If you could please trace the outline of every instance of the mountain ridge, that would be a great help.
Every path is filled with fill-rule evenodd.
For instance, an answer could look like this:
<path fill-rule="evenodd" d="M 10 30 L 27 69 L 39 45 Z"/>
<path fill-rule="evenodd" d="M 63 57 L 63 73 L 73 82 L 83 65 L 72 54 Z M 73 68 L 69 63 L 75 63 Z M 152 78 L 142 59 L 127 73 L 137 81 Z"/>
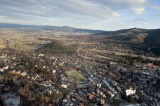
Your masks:
<path fill-rule="evenodd" d="M 57 26 L 43 25 L 30 25 L 16 24 L 2 23 L 0 23 L 0 28 L 6 28 L 21 29 L 27 29 L 42 30 L 51 30 L 57 32 L 69 32 L 82 33 L 86 33 L 95 34 L 96 32 L 96 34 L 104 32 L 103 30 L 95 30 L 89 29 L 77 28 L 69 26 Z"/>

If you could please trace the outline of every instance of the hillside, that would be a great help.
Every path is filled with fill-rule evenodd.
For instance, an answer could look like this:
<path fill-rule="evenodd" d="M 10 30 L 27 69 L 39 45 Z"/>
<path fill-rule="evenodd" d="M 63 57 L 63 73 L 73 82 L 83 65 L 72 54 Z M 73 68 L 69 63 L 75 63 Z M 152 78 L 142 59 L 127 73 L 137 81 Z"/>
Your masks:
<path fill-rule="evenodd" d="M 156 29 L 154 30 L 148 31 L 148 36 L 144 39 L 144 43 L 150 45 L 156 45 L 160 46 L 160 29 Z"/>
<path fill-rule="evenodd" d="M 58 54 L 61 55 L 61 54 L 65 55 L 63 54 L 67 55 L 71 55 L 76 53 L 75 49 L 74 48 L 63 44 L 59 42 L 54 40 L 55 41 L 53 41 L 50 43 L 45 44 L 43 45 L 39 45 L 42 46 L 35 51 L 46 54 Z"/>
<path fill-rule="evenodd" d="M 110 40 L 115 42 L 116 43 L 120 43 L 127 44 L 128 47 L 132 47 L 130 48 L 137 50 L 135 49 L 141 50 L 147 53 L 150 53 L 151 52 L 155 54 L 156 55 L 160 55 L 160 29 L 149 29 L 151 30 L 143 29 L 136 28 L 132 28 L 130 29 L 126 29 L 117 31 L 113 31 L 101 33 L 101 35 L 105 38 L 104 41 L 105 42 L 110 41 Z"/>
<path fill-rule="evenodd" d="M 105 36 L 106 39 L 110 39 L 122 42 L 129 43 L 134 43 L 138 44 L 140 43 L 148 45 L 160 45 L 160 29 L 154 29 L 150 30 L 144 29 L 134 28 L 130 28 L 132 29 L 126 29 L 117 31 L 113 31 L 105 32 L 101 33 L 101 35 Z"/>

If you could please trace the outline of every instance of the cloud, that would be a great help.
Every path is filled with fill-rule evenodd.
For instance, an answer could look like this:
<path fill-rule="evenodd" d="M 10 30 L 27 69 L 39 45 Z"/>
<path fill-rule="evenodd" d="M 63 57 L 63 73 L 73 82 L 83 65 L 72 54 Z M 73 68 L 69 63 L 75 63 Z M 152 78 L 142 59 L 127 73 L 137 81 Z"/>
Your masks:
<path fill-rule="evenodd" d="M 141 14 L 145 12 L 145 11 L 144 7 L 140 7 L 142 8 L 132 8 L 132 9 L 135 14 Z"/>
<path fill-rule="evenodd" d="M 156 10 L 160 10 L 160 6 L 154 6 L 153 8 Z"/>
<path fill-rule="evenodd" d="M 92 17 L 107 18 L 114 17 L 118 16 L 118 12 L 114 11 L 107 7 L 90 2 L 92 1 L 80 0 L 57 0 L 59 1 L 51 0 L 45 0 L 47 1 L 41 0 L 28 0 L 30 1 L 24 0 L 13 0 L 15 1 L 7 0 L 0 0 L 0 6 L 1 4 L 0 10 L 1 8 L 0 12 L 1 14 L 5 14 L 10 16 L 13 15 L 18 15 L 23 13 L 26 14 L 30 14 L 39 16 L 44 17 L 64 17 L 62 16 L 69 17 L 75 15 L 88 16 Z M 6 11 L 8 12 L 5 12 Z M 11 13 L 13 14 L 10 14 Z"/>
<path fill-rule="evenodd" d="M 0 18 L 6 18 L 6 16 L 1 16 L 0 14 Z"/>
<path fill-rule="evenodd" d="M 95 28 L 109 28 L 108 26 L 114 26 L 118 27 L 125 26 L 127 25 L 121 25 L 131 18 L 142 18 L 140 17 L 147 14 L 143 14 L 144 12 L 148 14 L 147 8 L 148 4 L 148 0 L 0 0 L 0 22 L 5 22 L 26 24 L 30 24 L 51 25 L 63 25 L 79 27 L 88 28 L 88 27 Z M 159 9 L 158 5 L 155 9 Z"/>
<path fill-rule="evenodd" d="M 132 11 L 137 14 L 138 12 L 138 14 L 142 14 L 144 11 L 144 7 L 146 6 L 147 2 L 146 0 L 100 0 L 102 1 L 98 0 L 100 1 L 96 0 L 93 0 L 94 2 L 99 3 L 102 5 L 106 5 L 108 7 L 112 8 L 114 10 L 124 10 L 122 9 L 126 10 L 127 9 Z"/>
<path fill-rule="evenodd" d="M 0 14 L 3 14 L 10 17 L 21 17 L 21 14 L 26 14 L 38 16 L 43 17 L 53 17 L 51 18 L 60 17 L 66 17 L 70 18 L 75 17 L 83 17 L 102 18 L 100 19 L 107 18 L 112 18 L 120 16 L 119 9 L 129 9 L 133 10 L 134 13 L 140 14 L 144 12 L 144 5 L 146 1 L 144 0 L 100 0 L 13 0 L 0 0 Z"/>

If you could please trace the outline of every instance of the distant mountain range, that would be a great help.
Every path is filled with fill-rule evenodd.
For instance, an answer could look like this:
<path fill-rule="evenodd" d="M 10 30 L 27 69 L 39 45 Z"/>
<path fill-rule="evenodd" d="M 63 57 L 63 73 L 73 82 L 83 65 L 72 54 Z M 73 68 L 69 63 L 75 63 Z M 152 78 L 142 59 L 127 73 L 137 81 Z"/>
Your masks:
<path fill-rule="evenodd" d="M 59 32 L 74 33 L 83 33 L 92 34 L 96 34 L 104 32 L 105 31 L 99 30 L 94 30 L 84 29 L 76 28 L 68 26 L 52 26 L 40 25 L 42 26 L 34 25 L 27 25 L 13 24 L 4 23 L 0 23 L 0 28 L 6 28 L 21 29 L 27 29 L 42 30 L 50 30 L 54 32 Z"/>

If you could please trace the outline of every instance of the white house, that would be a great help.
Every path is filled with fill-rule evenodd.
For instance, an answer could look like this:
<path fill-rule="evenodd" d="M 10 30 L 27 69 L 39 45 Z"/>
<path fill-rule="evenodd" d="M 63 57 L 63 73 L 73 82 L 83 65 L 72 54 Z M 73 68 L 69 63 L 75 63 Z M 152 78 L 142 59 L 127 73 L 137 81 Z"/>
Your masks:
<path fill-rule="evenodd" d="M 69 86 L 65 84 L 62 84 L 61 87 L 63 88 L 67 88 Z"/>
<path fill-rule="evenodd" d="M 136 89 L 130 88 L 128 89 L 126 89 L 126 96 L 134 95 L 136 93 Z"/>

